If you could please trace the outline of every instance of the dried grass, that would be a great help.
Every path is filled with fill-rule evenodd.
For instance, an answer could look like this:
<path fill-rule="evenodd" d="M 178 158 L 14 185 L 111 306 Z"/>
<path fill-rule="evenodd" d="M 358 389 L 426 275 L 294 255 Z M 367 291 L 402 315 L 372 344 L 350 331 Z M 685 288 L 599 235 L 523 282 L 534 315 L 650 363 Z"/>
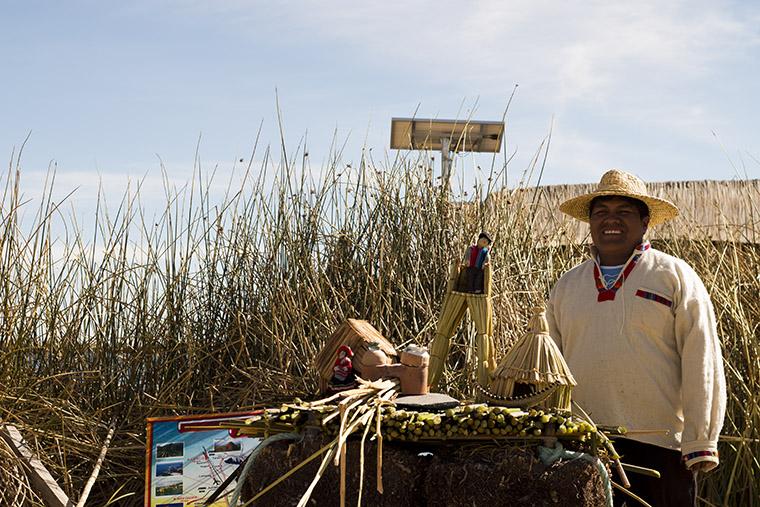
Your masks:
<path fill-rule="evenodd" d="M 354 168 L 340 162 L 340 152 L 333 153 L 323 175 L 313 175 L 306 164 L 296 168 L 296 157 L 274 164 L 267 150 L 261 170 L 250 168 L 221 202 L 212 202 L 206 186 L 196 184 L 180 194 L 167 188 L 164 214 L 155 220 L 146 217 L 138 195 L 126 195 L 115 213 L 102 206 L 93 218 L 95 237 L 85 237 L 74 218 L 64 216 L 47 191 L 32 221 L 21 222 L 21 213 L 30 213 L 32 203 L 23 203 L 18 159 L 9 168 L 0 203 L 0 418 L 20 428 L 69 495 L 76 499 L 88 478 L 112 422 L 117 431 L 89 500 L 103 504 L 117 491 L 135 494 L 120 502 L 141 504 L 143 484 L 145 417 L 244 409 L 261 402 L 316 392 L 318 378 L 309 364 L 338 323 L 350 317 L 365 318 L 396 344 L 427 344 L 433 335 L 450 264 L 482 228 L 494 234 L 494 336 L 500 352 L 525 330 L 531 306 L 542 303 L 555 280 L 584 256 L 582 246 L 567 241 L 568 233 L 561 224 L 540 218 L 535 210 L 549 205 L 538 190 L 515 192 L 509 200 L 484 200 L 502 173 L 491 173 L 488 185 L 452 204 L 427 178 L 429 168 L 424 158 L 377 163 L 366 157 Z M 729 389 L 729 410 L 724 433 L 732 438 L 721 444 L 722 467 L 702 481 L 701 496 L 714 505 L 758 505 L 760 466 L 760 346 L 757 327 L 760 320 L 760 247 L 753 243 L 715 242 L 699 237 L 662 241 L 655 245 L 688 260 L 702 276 L 712 296 L 724 342 Z M 455 337 L 447 373 L 440 385 L 452 396 L 472 396 L 474 331 L 470 324 Z M 14 504 L 15 495 L 31 495 L 23 476 L 0 448 L 0 504 Z M 524 176 L 529 182 L 541 155 Z M 63 228 L 67 232 L 58 239 L 52 232 Z"/>

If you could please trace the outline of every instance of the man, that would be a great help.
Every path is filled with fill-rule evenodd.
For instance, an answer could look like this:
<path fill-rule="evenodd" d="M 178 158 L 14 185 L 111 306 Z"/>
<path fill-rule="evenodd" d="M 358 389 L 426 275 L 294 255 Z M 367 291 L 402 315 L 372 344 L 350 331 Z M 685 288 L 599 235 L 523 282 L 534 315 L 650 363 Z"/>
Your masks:
<path fill-rule="evenodd" d="M 648 228 L 674 218 L 679 212 L 671 202 L 648 195 L 644 182 L 631 174 L 614 170 L 604 173 L 596 191 L 564 202 L 560 208 L 564 213 L 589 223 L 592 241 L 591 258 L 566 273 L 553 288 L 546 312 L 551 330 L 578 384 L 572 396 L 597 424 L 626 426 L 631 431 L 630 438 L 618 440 L 615 445 L 624 462 L 654 468 L 661 472 L 661 480 L 630 473 L 632 491 L 655 506 L 696 505 L 696 472 L 710 470 L 718 465 L 717 441 L 722 426 L 726 400 L 724 372 L 714 313 L 707 291 L 696 273 L 682 260 L 653 249 L 643 237 Z M 616 503 L 621 505 L 626 495 L 617 494 Z"/>

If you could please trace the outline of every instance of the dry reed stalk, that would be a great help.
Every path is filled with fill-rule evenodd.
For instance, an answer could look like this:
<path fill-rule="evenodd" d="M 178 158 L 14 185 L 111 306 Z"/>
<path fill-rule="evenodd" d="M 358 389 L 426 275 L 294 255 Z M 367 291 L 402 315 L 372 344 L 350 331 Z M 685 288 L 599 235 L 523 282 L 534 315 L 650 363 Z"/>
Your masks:
<path fill-rule="evenodd" d="M 525 330 L 529 307 L 543 303 L 556 278 L 585 257 L 573 228 L 544 214 L 556 207 L 547 190 L 534 186 L 545 152 L 539 151 L 517 190 L 506 190 L 492 182 L 501 181 L 506 165 L 489 174 L 488 189 L 458 189 L 453 202 L 444 199 L 428 177 L 429 160 L 406 156 L 390 163 L 375 163 L 368 155 L 349 167 L 336 149 L 319 175 L 276 159 L 265 149 L 260 169 L 249 167 L 223 200 L 216 202 L 197 168 L 192 185 L 178 192 L 167 181 L 165 207 L 156 218 L 148 216 L 136 191 L 109 209 L 101 195 L 91 224 L 81 224 L 51 197 L 54 175 L 39 202 L 24 202 L 19 158 L 9 167 L 0 199 L 0 417 L 22 429 L 69 496 L 81 491 L 108 431 L 108 421 L 120 420 L 111 449 L 124 449 L 108 455 L 90 496 L 92 503 L 106 503 L 118 488 L 135 495 L 122 501 L 138 504 L 143 484 L 144 417 L 235 410 L 316 392 L 318 380 L 310 362 L 337 324 L 352 316 L 369 320 L 395 345 L 427 344 L 433 335 L 449 267 L 479 230 L 488 229 L 495 238 L 493 283 L 494 339 L 497 351 L 504 351 Z M 656 247 L 687 260 L 704 280 L 713 300 L 724 350 L 729 396 L 720 468 L 700 481 L 700 496 L 713 504 L 760 506 L 756 477 L 760 475 L 760 332 L 760 248 L 756 241 L 758 190 L 749 185 L 739 190 L 722 190 L 718 198 L 726 216 L 743 207 L 752 213 L 742 224 L 720 226 L 727 241 L 708 240 L 697 200 L 688 201 L 689 189 L 683 188 L 685 214 L 679 229 L 692 235 L 653 242 Z M 465 325 L 454 338 L 441 385 L 452 397 L 471 398 L 475 369 L 469 351 L 476 334 Z M 0 465 L 0 481 L 8 480 L 19 498 L 31 498 L 10 463 Z M 502 192 L 503 199 L 487 199 L 487 191 Z"/>
<path fill-rule="evenodd" d="M 94 468 L 83 489 L 77 503 L 76 507 L 83 507 L 85 506 L 93 485 L 97 479 L 101 467 L 104 460 L 114 433 L 114 427 L 111 426 L 102 447 L 100 454 L 96 460 Z"/>

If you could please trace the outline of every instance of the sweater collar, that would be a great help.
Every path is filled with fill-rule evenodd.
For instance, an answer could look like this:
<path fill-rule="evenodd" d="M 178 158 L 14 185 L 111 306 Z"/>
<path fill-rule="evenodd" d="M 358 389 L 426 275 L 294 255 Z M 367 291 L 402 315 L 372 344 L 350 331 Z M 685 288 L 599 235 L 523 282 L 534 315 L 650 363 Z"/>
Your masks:
<path fill-rule="evenodd" d="M 591 253 L 594 264 L 594 278 L 596 287 L 598 291 L 597 302 L 614 301 L 617 292 L 630 274 L 643 254 L 650 249 L 650 242 L 644 241 L 635 248 L 621 271 L 612 287 L 607 288 L 602 276 L 598 259 L 598 251 L 595 246 L 591 245 Z"/>
<path fill-rule="evenodd" d="M 643 242 L 636 246 L 626 262 L 626 264 L 635 256 L 641 254 L 652 247 L 648 240 L 644 240 Z M 601 263 L 599 263 L 598 248 L 594 244 L 590 244 L 588 252 L 592 260 L 598 265 Z"/>

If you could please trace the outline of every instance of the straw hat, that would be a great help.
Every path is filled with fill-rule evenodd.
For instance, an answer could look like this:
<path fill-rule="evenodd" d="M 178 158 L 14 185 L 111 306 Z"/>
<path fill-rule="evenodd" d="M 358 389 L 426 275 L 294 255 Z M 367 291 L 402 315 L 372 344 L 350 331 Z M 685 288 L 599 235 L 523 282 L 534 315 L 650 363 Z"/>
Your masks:
<path fill-rule="evenodd" d="M 561 211 L 581 221 L 589 222 L 590 203 L 595 197 L 604 196 L 622 196 L 637 199 L 643 202 L 648 206 L 650 214 L 649 227 L 654 226 L 675 218 L 678 214 L 678 208 L 670 201 L 649 195 L 644 182 L 633 174 L 613 169 L 606 172 L 602 177 L 597 187 L 596 191 L 567 200 L 560 205 Z"/>

